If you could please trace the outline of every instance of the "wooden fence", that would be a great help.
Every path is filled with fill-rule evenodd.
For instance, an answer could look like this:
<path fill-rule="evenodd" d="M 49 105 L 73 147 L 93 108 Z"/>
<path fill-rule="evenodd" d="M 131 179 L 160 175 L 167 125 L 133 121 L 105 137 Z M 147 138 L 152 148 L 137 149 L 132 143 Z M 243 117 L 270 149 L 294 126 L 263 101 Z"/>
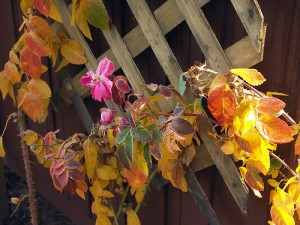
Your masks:
<path fill-rule="evenodd" d="M 216 36 L 208 22 L 202 10 L 208 2 L 204 0 L 187 1 L 179 0 L 157 1 L 157 7 L 149 8 L 153 3 L 149 2 L 128 0 L 127 5 L 123 2 L 109 3 L 110 13 L 116 7 L 118 12 L 124 10 L 131 11 L 138 25 L 133 27 L 123 36 L 113 24 L 110 31 L 103 31 L 103 36 L 110 48 L 103 52 L 97 60 L 94 54 L 77 28 L 69 25 L 70 15 L 68 8 L 61 0 L 54 1 L 62 12 L 64 25 L 70 36 L 80 42 L 84 47 L 88 62 L 85 68 L 95 70 L 98 60 L 106 56 L 115 62 L 116 70 L 122 68 L 134 90 L 139 93 L 139 86 L 144 83 L 145 78 L 144 73 L 139 65 L 145 58 L 144 52 L 149 52 L 149 46 L 173 86 L 178 87 L 179 75 L 188 68 L 180 66 L 178 53 L 172 51 L 165 35 L 174 32 L 180 27 L 191 37 L 198 46 L 194 44 L 195 50 L 199 46 L 208 63 L 212 68 L 221 72 L 227 72 L 230 67 L 250 67 L 261 61 L 263 53 L 265 28 L 262 14 L 255 1 L 247 0 L 231 1 L 248 35 L 244 37 L 225 48 L 222 48 Z M 74 129 L 72 124 L 68 132 L 67 124 L 62 121 L 76 119 L 76 115 L 70 114 L 72 110 L 68 105 L 73 104 L 86 130 L 90 130 L 92 118 L 96 115 L 88 116 L 90 111 L 95 112 L 94 108 L 88 100 L 86 109 L 80 96 L 87 97 L 88 90 L 79 84 L 79 79 L 87 70 L 83 70 L 73 77 L 65 74 L 61 75 L 64 86 L 59 88 L 53 98 L 53 106 L 57 111 L 64 110 L 63 115 L 56 113 L 50 113 L 47 123 L 47 129 L 29 123 L 29 127 L 34 127 L 41 131 L 54 129 L 63 124 L 65 136 Z M 205 146 L 200 146 L 201 150 L 196 161 L 193 166 L 193 170 L 197 171 L 215 163 L 219 170 L 226 184 L 241 210 L 245 212 L 247 205 L 247 192 L 239 178 L 236 168 L 233 162 L 222 154 L 218 154 L 218 147 L 206 132 L 202 132 L 201 137 L 204 141 Z M 154 191 L 150 194 L 152 196 L 146 204 L 157 208 L 155 220 L 159 224 L 184 224 L 184 216 L 193 213 L 190 218 L 195 221 L 187 224 L 196 224 L 200 220 L 202 224 L 207 224 L 196 207 L 189 207 L 190 197 L 167 187 L 163 193 Z M 203 176 L 198 178 L 211 203 L 223 201 L 214 199 L 220 197 L 223 191 L 226 203 L 233 201 L 216 171 L 210 169 L 199 172 Z M 82 206 L 82 202 L 75 198 L 71 202 L 78 209 L 71 212 L 64 212 L 71 217 L 79 224 L 87 224 L 93 221 L 88 212 L 88 204 Z M 208 5 L 216 4 L 217 8 L 209 5 L 207 17 L 212 17 L 221 11 L 222 6 L 231 7 L 223 1 L 210 3 Z M 226 222 L 231 218 L 223 214 L 227 211 L 227 206 L 224 206 L 225 212 L 220 211 L 221 207 L 213 203 L 214 209 L 222 224 L 235 224 Z M 39 191 L 49 198 L 58 194 L 51 194 L 46 190 L 51 188 L 51 182 L 44 177 L 45 185 L 38 185 Z M 12 161 L 19 157 L 8 156 L 7 162 L 14 166 L 16 170 L 23 170 Z M 142 210 L 142 220 L 153 217 Z M 60 202 L 70 202 L 69 196 L 64 194 Z M 229 16 L 231 23 L 223 23 L 227 26 L 232 25 L 232 21 L 238 22 L 236 18 Z M 54 88 L 59 86 L 55 79 L 49 78 Z M 108 101 L 106 105 L 113 107 L 120 112 L 122 111 L 115 107 L 113 103 Z M 234 211 L 228 208 L 228 212 L 236 212 L 237 206 L 233 204 Z M 46 176 L 43 171 L 43 175 L 36 178 L 41 182 L 41 177 Z M 208 127 L 210 124 L 201 124 L 201 127 Z M 214 190 L 218 190 L 219 194 L 215 195 Z M 179 206 L 173 205 L 178 200 Z M 77 214 L 82 210 L 82 216 Z M 234 13 L 233 9 L 227 12 Z M 217 187 L 211 183 L 222 186 Z M 217 178 L 210 177 L 214 174 Z M 179 211 L 180 217 L 176 218 Z M 239 29 L 244 33 L 240 25 Z M 265 218 L 257 221 L 265 221 Z M 13 132 L 12 127 L 9 132 Z M 205 147 L 209 153 L 205 152 Z M 203 175 L 208 175 L 206 179 Z M 225 222 L 222 217 L 226 217 Z M 259 222 L 254 224 L 264 224 Z"/>

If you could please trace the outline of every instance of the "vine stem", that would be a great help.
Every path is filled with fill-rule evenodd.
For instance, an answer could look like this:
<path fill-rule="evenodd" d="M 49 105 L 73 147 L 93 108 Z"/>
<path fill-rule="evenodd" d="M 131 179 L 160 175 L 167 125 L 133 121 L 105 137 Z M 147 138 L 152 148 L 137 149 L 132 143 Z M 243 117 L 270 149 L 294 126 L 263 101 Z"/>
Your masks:
<path fill-rule="evenodd" d="M 298 177 L 296 178 L 300 179 L 299 175 L 286 163 L 278 156 L 274 153 L 271 151 L 269 151 L 269 154 L 272 156 L 282 164 L 292 175 Z"/>
<path fill-rule="evenodd" d="M 31 167 L 31 163 L 29 153 L 28 147 L 27 146 L 23 140 L 22 134 L 26 131 L 26 126 L 24 114 L 21 110 L 22 109 L 18 109 L 18 116 L 19 132 L 21 139 L 21 147 L 22 155 L 24 160 L 25 172 L 28 188 L 28 197 L 30 205 L 29 208 L 30 208 L 31 220 L 32 225 L 38 225 L 38 209 L 37 211 L 35 192 Z"/>
<path fill-rule="evenodd" d="M 130 189 L 130 185 L 128 184 L 126 188 L 125 192 L 120 203 L 117 213 L 114 219 L 115 219 L 114 224 L 115 225 L 119 224 L 117 223 L 119 222 L 117 222 L 120 215 L 122 211 L 123 206 L 125 202 L 127 196 Z"/>
<path fill-rule="evenodd" d="M 149 187 L 152 180 L 155 176 L 158 171 L 158 166 L 156 166 L 154 170 L 152 172 L 148 179 L 148 181 L 145 186 L 143 191 L 144 193 L 145 195 Z M 135 209 L 135 211 L 137 214 L 143 202 L 143 200 L 140 202 L 139 202 Z"/>

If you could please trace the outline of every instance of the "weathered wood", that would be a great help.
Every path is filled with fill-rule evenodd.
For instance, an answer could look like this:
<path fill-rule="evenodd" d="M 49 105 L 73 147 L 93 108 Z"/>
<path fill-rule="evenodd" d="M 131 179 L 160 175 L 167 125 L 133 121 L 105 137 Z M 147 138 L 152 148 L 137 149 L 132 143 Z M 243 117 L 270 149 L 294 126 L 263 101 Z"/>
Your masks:
<path fill-rule="evenodd" d="M 214 161 L 211 158 L 204 144 L 202 143 L 203 144 L 193 146 L 196 148 L 196 155 L 194 159 L 190 165 L 190 166 L 194 172 L 197 172 L 210 166 L 214 165 Z"/>
<path fill-rule="evenodd" d="M 5 218 L 9 216 L 9 210 L 8 199 L 6 185 L 4 173 L 4 166 L 3 159 L 0 159 L 0 204 L 0 222 Z"/>
<path fill-rule="evenodd" d="M 204 55 L 210 67 L 216 71 L 223 73 L 227 73 L 231 66 L 221 46 L 218 41 L 207 20 L 198 3 L 194 0 L 184 1 L 186 0 L 176 0 L 177 5 L 185 19 Z"/>
<path fill-rule="evenodd" d="M 261 9 L 257 1 L 258 0 L 231 0 L 231 2 L 249 36 L 256 51 L 259 52 L 263 51 L 265 39 L 266 27 L 264 23 L 264 17 L 262 13 Z"/>
<path fill-rule="evenodd" d="M 217 217 L 211 205 L 210 204 L 208 199 L 200 185 L 193 171 L 190 167 L 186 167 L 186 172 L 185 177 L 188 185 L 188 189 L 189 191 L 192 195 L 194 199 L 196 204 L 201 211 L 205 218 L 206 218 L 210 225 L 220 225 L 219 219 Z"/>
<path fill-rule="evenodd" d="M 67 5 L 64 1 L 58 0 L 54 0 L 54 2 L 62 18 L 63 24 L 67 31 L 70 37 L 75 40 L 80 44 L 84 51 L 87 61 L 86 66 L 88 70 L 91 70 L 96 71 L 98 64 L 97 59 L 96 59 L 88 45 L 79 29 L 75 26 L 71 26 L 70 23 L 71 19 L 71 15 Z M 123 110 L 119 107 L 111 100 L 107 101 L 105 101 L 105 103 L 109 108 L 114 109 L 117 113 L 121 115 L 123 114 Z"/>
<path fill-rule="evenodd" d="M 144 34 L 152 49 L 162 68 L 172 84 L 177 90 L 178 87 L 179 77 L 182 73 L 182 70 L 167 42 L 161 30 L 149 8 L 147 4 L 144 0 L 137 1 L 133 0 L 127 0 L 127 4 L 128 3 L 132 11 Z"/>

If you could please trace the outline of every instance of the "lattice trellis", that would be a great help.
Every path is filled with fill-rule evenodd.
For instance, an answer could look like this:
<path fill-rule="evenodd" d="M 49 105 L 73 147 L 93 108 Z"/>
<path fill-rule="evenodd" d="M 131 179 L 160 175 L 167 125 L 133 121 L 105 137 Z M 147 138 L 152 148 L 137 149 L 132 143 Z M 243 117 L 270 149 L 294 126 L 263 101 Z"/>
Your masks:
<path fill-rule="evenodd" d="M 84 49 L 87 58 L 86 69 L 96 71 L 98 60 L 106 56 L 115 62 L 115 70 L 122 68 L 135 92 L 140 93 L 140 86 L 145 83 L 143 78 L 133 59 L 150 46 L 173 87 L 178 88 L 179 78 L 183 71 L 168 44 L 164 36 L 178 25 L 185 20 L 189 27 L 208 63 L 211 68 L 222 73 L 227 73 L 231 67 L 251 67 L 262 60 L 263 54 L 265 31 L 264 19 L 259 6 L 256 0 L 231 0 L 236 11 L 248 34 L 248 35 L 224 50 L 221 46 L 204 15 L 201 9 L 210 0 L 168 0 L 152 13 L 144 0 L 126 0 L 139 25 L 122 38 L 113 24 L 109 31 L 102 31 L 105 38 L 111 48 L 96 59 L 78 28 L 70 25 L 71 14 L 65 2 L 60 0 L 54 1 L 62 16 L 64 26 L 70 37 L 78 41 Z M 201 127 L 200 134 L 204 144 L 194 147 L 202 149 L 198 151 L 196 158 L 191 166 L 194 172 L 214 164 L 216 165 L 229 189 L 242 212 L 246 214 L 247 208 L 248 189 L 242 181 L 236 167 L 231 159 L 220 152 L 220 145 L 206 132 L 212 126 L 208 121 L 199 120 L 197 124 Z M 76 110 L 87 131 L 91 131 L 92 121 L 80 96 L 86 96 L 90 90 L 80 85 L 79 80 L 87 70 L 83 70 L 72 79 L 66 75 L 64 79 L 64 86 L 53 96 L 53 105 L 55 110 L 61 110 L 73 103 Z M 193 174 L 191 168 L 187 168 L 187 179 L 190 191 L 195 199 L 198 206 L 211 224 L 219 224 L 218 220 L 198 182 Z M 123 111 L 111 101 L 105 101 L 107 106 L 115 109 L 119 114 Z M 172 110 L 175 105 L 163 103 L 159 107 Z"/>

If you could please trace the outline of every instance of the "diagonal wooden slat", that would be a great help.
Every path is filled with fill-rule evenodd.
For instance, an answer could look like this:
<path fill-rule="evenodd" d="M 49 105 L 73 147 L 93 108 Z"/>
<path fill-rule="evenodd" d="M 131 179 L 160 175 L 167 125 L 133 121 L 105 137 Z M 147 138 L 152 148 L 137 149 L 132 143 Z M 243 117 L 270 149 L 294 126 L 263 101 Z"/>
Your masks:
<path fill-rule="evenodd" d="M 182 0 L 175 0 L 177 5 L 185 19 L 204 55 L 210 67 L 216 71 L 223 73 L 227 73 L 231 67 L 230 63 L 225 54 L 215 35 L 210 26 L 205 16 L 196 0 L 188 0 L 190 1 Z"/>
<path fill-rule="evenodd" d="M 79 30 L 76 26 L 71 26 L 70 23 L 71 19 L 71 15 L 67 5 L 64 1 L 58 0 L 54 0 L 54 3 L 59 11 L 60 15 L 61 15 L 64 26 L 66 29 L 70 37 L 78 42 L 82 47 L 84 51 L 87 58 L 87 61 L 86 66 L 88 70 L 91 70 L 96 71 L 96 69 L 98 65 L 97 59 L 96 59 L 88 45 L 83 36 Z M 115 110 L 119 115 L 123 115 L 123 110 L 119 107 L 112 101 L 105 101 L 105 104 L 110 108 Z"/>
<path fill-rule="evenodd" d="M 257 52 L 261 52 L 263 50 L 264 44 L 265 39 L 266 27 L 264 23 L 264 17 L 262 13 L 261 9 L 257 1 L 258 0 L 231 0 L 231 2 L 241 21 L 249 36 L 254 47 Z"/>
<path fill-rule="evenodd" d="M 133 0 L 126 0 L 131 9 L 136 19 L 144 34 L 152 49 L 162 68 L 169 79 L 173 86 L 177 89 L 179 84 L 179 77 L 183 72 L 181 68 L 167 42 L 161 30 L 149 8 L 147 4 L 144 0 L 137 1 Z"/>

